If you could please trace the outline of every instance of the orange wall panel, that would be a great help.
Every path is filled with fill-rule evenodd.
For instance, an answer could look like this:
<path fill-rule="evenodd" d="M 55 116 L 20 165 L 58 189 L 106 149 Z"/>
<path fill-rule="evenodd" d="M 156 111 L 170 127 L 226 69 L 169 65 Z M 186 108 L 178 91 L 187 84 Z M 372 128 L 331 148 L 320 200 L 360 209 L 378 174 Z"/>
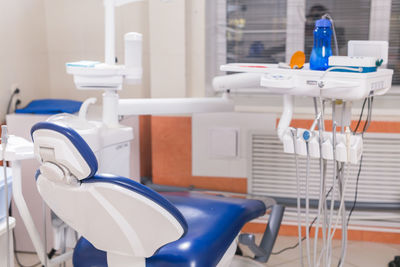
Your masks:
<path fill-rule="evenodd" d="M 400 233 L 377 232 L 375 231 L 349 230 L 348 233 L 348 239 L 353 241 L 376 242 L 381 243 L 400 244 Z M 249 223 L 244 227 L 242 232 L 259 233 L 263 233 L 267 225 L 259 223 Z M 284 236 L 298 236 L 298 227 L 291 225 L 282 225 L 279 232 L 279 235 Z M 337 229 L 334 235 L 334 239 L 341 240 L 341 230 Z M 314 237 L 315 229 L 314 227 L 310 232 L 310 237 Z M 305 227 L 302 227 L 302 235 L 305 236 Z M 322 236 L 322 231 L 319 231 L 319 236 Z"/>
<path fill-rule="evenodd" d="M 212 190 L 235 192 L 243 193 L 247 192 L 247 180 L 243 178 L 200 177 L 196 176 L 192 176 L 192 148 L 191 117 L 171 117 L 153 116 L 151 120 L 152 152 L 152 164 L 153 182 L 157 184 L 185 187 L 193 186 L 197 188 L 202 188 Z"/>

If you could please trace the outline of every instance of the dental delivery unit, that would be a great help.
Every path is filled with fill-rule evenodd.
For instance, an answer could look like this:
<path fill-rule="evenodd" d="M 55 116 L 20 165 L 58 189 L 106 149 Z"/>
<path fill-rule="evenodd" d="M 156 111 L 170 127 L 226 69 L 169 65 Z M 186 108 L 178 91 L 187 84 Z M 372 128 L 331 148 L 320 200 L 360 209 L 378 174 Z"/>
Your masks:
<path fill-rule="evenodd" d="M 372 107 L 374 97 L 386 94 L 392 84 L 393 70 L 378 67 L 386 65 L 388 60 L 388 43 L 384 41 L 349 41 L 348 46 L 348 57 L 332 56 L 331 41 L 333 22 L 329 15 L 324 15 L 322 19 L 318 20 L 314 32 L 314 44 L 309 65 L 304 63 L 305 56 L 299 58 L 296 52 L 289 66 L 284 64 L 229 64 L 221 66 L 221 70 L 239 73 L 228 76 L 216 77 L 214 81 L 214 88 L 219 92 L 228 91 L 239 94 L 283 94 L 283 112 L 278 125 L 277 133 L 283 144 L 284 152 L 293 154 L 295 159 L 297 182 L 297 201 L 298 243 L 301 266 L 332 266 L 332 241 L 336 231 L 340 226 L 342 237 L 341 257 L 338 266 L 344 266 L 347 247 L 347 228 L 353 208 L 347 213 L 344 199 L 349 178 L 350 165 L 358 165 L 361 171 L 363 156 L 363 137 L 371 121 Z M 293 114 L 295 96 L 312 97 L 314 102 L 315 118 L 310 129 L 301 129 L 290 127 Z M 312 158 L 319 159 L 319 170 L 320 178 L 317 216 L 312 219 L 310 213 L 310 191 L 312 187 L 309 182 L 310 172 L 310 162 Z M 368 104 L 367 118 L 364 127 L 360 127 L 361 117 L 354 130 L 350 129 L 351 119 L 352 101 L 363 100 L 363 109 Z M 332 109 L 331 126 L 326 121 L 326 108 L 329 104 Z M 299 157 L 306 158 L 305 170 L 299 168 Z M 313 226 L 315 230 L 314 243 L 312 248 L 310 233 Z M 331 184 L 328 188 L 328 168 L 332 170 Z M 318 248 L 318 236 L 322 234 L 322 246 Z M 302 225 L 305 229 L 305 247 L 303 243 Z M 306 264 L 303 259 L 303 249 L 306 253 Z M 338 53 L 336 36 L 333 34 L 336 47 Z"/>

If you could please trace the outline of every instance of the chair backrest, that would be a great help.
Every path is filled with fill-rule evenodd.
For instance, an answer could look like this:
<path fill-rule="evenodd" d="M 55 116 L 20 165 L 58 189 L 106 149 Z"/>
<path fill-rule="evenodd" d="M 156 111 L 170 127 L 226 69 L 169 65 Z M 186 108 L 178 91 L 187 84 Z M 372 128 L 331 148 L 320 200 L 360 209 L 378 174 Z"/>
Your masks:
<path fill-rule="evenodd" d="M 161 247 L 180 238 L 187 231 L 187 224 L 183 216 L 170 202 L 154 191 L 129 179 L 110 175 L 103 175 L 97 174 L 98 164 L 95 155 L 82 137 L 75 130 L 56 123 L 42 122 L 34 126 L 31 131 L 36 156 L 41 164 L 36 178 L 39 192 L 49 207 L 63 220 L 88 240 L 98 249 L 114 254 L 136 257 L 150 257 Z"/>

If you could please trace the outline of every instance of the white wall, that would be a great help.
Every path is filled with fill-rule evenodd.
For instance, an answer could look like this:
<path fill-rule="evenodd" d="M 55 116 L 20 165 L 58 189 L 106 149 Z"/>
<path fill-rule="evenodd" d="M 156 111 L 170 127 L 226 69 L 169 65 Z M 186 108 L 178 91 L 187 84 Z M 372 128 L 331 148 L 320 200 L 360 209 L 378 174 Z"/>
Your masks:
<path fill-rule="evenodd" d="M 187 25 L 190 25 L 187 29 L 187 79 L 187 84 L 188 96 L 193 97 L 203 97 L 206 93 L 206 48 L 206 0 L 191 0 L 187 2 Z"/>
<path fill-rule="evenodd" d="M 104 61 L 104 14 L 103 1 L 99 0 L 44 0 L 45 4 L 46 25 L 49 62 L 50 96 L 54 98 L 66 98 L 83 100 L 89 97 L 96 96 L 101 100 L 101 92 L 83 91 L 76 90 L 74 85 L 72 76 L 66 74 L 65 67 L 66 62 L 82 60 L 93 60 Z M 127 32 L 139 32 L 144 34 L 144 54 L 143 58 L 144 70 L 144 75 L 142 85 L 126 86 L 121 93 L 121 97 L 148 97 L 149 77 L 148 22 L 147 17 L 148 11 L 148 1 L 130 4 L 116 10 L 116 36 L 117 38 L 116 53 L 120 63 L 123 63 L 124 55 L 123 35 Z"/>
<path fill-rule="evenodd" d="M 150 57 L 151 67 L 151 96 L 154 98 L 179 97 L 186 97 L 186 26 L 186 0 L 165 1 L 149 0 L 150 49 L 151 53 Z"/>
<path fill-rule="evenodd" d="M 205 95 L 205 0 L 177 0 L 171 1 L 149 0 L 149 18 L 150 24 L 149 29 L 150 45 L 151 97 L 200 97 Z"/>
<path fill-rule="evenodd" d="M 75 89 L 72 77 L 65 72 L 65 62 L 87 59 L 104 61 L 104 13 L 102 0 L 0 0 L 0 77 L 0 121 L 3 120 L 12 85 L 17 83 L 22 90 L 21 99 L 25 105 L 34 98 L 63 98 L 81 100 L 94 96 L 101 98 L 101 92 L 94 91 L 79 91 Z M 123 64 L 123 36 L 126 32 L 133 31 L 144 33 L 143 60 L 144 77 L 141 85 L 126 86 L 120 94 L 122 98 L 133 97 L 186 97 L 205 96 L 205 0 L 184 0 L 166 2 L 157 0 L 147 0 L 143 2 L 130 4 L 116 10 L 117 44 L 117 56 Z M 179 68 L 175 69 L 172 76 L 169 63 L 175 64 L 179 61 Z M 175 52 L 170 48 L 176 45 Z M 152 57 L 150 66 L 150 53 Z M 152 36 L 153 42 L 149 43 Z"/>
<path fill-rule="evenodd" d="M 49 87 L 47 72 L 48 72 L 46 34 L 45 29 L 44 0 L 0 0 L 0 122 L 4 122 L 4 117 L 9 99 L 12 85 L 17 83 L 22 91 L 19 97 L 22 101 L 23 105 L 27 104 L 30 100 L 41 97 L 46 97 Z"/>
<path fill-rule="evenodd" d="M 147 0 L 140 3 L 134 3 L 117 9 L 116 17 L 117 37 L 117 57 L 123 61 L 123 34 L 133 30 L 144 34 L 144 48 L 143 65 L 144 75 L 142 84 L 135 86 L 126 86 L 120 94 L 121 97 L 182 97 L 205 96 L 205 0 L 181 0 L 169 1 Z M 45 5 L 47 40 L 49 51 L 49 63 L 50 97 L 62 98 L 83 99 L 94 95 L 100 98 L 101 92 L 77 91 L 70 76 L 65 73 L 65 62 L 84 59 L 104 60 L 104 29 L 103 6 L 101 0 L 44 0 Z"/>

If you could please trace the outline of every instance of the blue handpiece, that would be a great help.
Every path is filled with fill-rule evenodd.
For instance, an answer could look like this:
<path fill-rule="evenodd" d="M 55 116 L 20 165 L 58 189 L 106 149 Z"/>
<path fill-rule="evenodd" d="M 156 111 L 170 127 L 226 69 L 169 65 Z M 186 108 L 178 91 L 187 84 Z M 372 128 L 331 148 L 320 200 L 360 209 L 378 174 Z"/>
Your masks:
<path fill-rule="evenodd" d="M 304 131 L 303 134 L 303 138 L 306 142 L 310 140 L 311 136 L 310 132 L 308 131 Z"/>

